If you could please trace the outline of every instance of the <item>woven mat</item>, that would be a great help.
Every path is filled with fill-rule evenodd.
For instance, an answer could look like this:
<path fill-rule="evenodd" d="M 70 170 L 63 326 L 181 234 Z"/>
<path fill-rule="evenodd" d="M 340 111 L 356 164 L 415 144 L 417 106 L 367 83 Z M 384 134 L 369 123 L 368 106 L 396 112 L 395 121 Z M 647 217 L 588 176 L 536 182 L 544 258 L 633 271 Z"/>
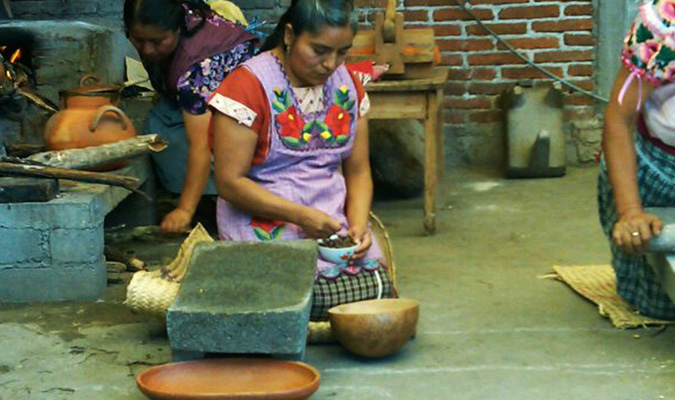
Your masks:
<path fill-rule="evenodd" d="M 609 318 L 613 325 L 620 329 L 643 327 L 649 325 L 663 325 L 671 322 L 653 319 L 636 313 L 629 304 L 619 297 L 615 289 L 616 280 L 615 273 L 611 265 L 588 265 L 586 266 L 554 266 L 555 277 L 564 282 L 580 295 L 598 305 L 599 313 L 603 316 Z"/>

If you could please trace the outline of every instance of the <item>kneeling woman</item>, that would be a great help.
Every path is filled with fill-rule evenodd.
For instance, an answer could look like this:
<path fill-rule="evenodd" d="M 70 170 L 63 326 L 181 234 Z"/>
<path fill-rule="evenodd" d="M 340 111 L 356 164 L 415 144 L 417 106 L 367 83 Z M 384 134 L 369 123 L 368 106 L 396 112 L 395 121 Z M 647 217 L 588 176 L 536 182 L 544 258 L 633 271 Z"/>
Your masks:
<path fill-rule="evenodd" d="M 294 0 L 259 54 L 231 73 L 216 91 L 209 104 L 215 110 L 212 128 L 217 186 L 220 194 L 217 217 L 220 237 L 224 240 L 288 240 L 304 238 L 323 238 L 339 232 L 345 233 L 360 243 L 355 259 L 343 266 L 318 260 L 311 320 L 324 320 L 328 309 L 335 305 L 392 295 L 393 287 L 386 270 L 380 248 L 372 238 L 368 223 L 373 190 L 368 154 L 368 135 L 367 124 L 368 98 L 361 84 L 343 65 L 355 33 L 352 1 L 346 0 Z"/>

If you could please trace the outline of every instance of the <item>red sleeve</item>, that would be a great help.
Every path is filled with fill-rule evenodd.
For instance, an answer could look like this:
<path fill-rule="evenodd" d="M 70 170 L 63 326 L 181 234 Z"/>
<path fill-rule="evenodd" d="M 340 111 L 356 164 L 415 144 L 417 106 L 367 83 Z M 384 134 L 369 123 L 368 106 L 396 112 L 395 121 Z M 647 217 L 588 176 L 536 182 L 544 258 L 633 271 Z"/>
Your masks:
<path fill-rule="evenodd" d="M 245 67 L 239 67 L 229 74 L 214 92 L 209 102 L 219 95 L 228 98 L 248 107 L 257 114 L 249 128 L 258 134 L 258 140 L 254 157 L 253 165 L 260 164 L 265 158 L 268 152 L 270 143 L 269 132 L 269 127 L 270 113 L 267 98 L 263 88 L 261 84 L 255 76 Z M 211 105 L 212 112 L 219 112 L 217 108 Z M 210 129 L 209 135 L 212 140 L 212 130 Z"/>
<path fill-rule="evenodd" d="M 365 89 L 361 81 L 357 75 L 352 71 L 350 71 L 351 76 L 354 83 L 357 94 L 357 108 L 358 116 L 361 117 L 360 113 L 360 109 L 361 103 L 364 98 L 366 95 Z"/>

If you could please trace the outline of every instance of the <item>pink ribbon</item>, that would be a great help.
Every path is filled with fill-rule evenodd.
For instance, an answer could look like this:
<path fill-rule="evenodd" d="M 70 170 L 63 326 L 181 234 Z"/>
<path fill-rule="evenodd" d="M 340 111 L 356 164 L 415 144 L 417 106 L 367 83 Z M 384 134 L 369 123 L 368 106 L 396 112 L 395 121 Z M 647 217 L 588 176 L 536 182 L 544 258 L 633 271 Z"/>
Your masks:
<path fill-rule="evenodd" d="M 641 108 L 642 92 L 642 82 L 639 74 L 635 72 L 631 72 L 631 73 L 623 85 L 618 97 L 618 101 L 620 105 L 623 105 L 623 101 L 627 90 L 635 78 L 637 78 L 638 84 L 638 100 L 636 109 L 638 112 Z"/>

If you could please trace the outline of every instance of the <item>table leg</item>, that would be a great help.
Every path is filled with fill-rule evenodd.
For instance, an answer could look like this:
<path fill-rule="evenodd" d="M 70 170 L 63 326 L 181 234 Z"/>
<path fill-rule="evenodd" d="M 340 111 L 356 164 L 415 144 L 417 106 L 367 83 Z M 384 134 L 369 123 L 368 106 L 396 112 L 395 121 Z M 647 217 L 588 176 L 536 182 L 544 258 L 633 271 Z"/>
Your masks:
<path fill-rule="evenodd" d="M 424 227 L 427 233 L 431 234 L 435 233 L 436 227 L 436 205 L 438 174 L 438 151 L 437 147 L 439 139 L 438 120 L 438 105 L 439 99 L 435 91 L 427 93 L 427 117 L 425 121 L 425 164 L 424 168 L 425 172 L 424 185 Z"/>

